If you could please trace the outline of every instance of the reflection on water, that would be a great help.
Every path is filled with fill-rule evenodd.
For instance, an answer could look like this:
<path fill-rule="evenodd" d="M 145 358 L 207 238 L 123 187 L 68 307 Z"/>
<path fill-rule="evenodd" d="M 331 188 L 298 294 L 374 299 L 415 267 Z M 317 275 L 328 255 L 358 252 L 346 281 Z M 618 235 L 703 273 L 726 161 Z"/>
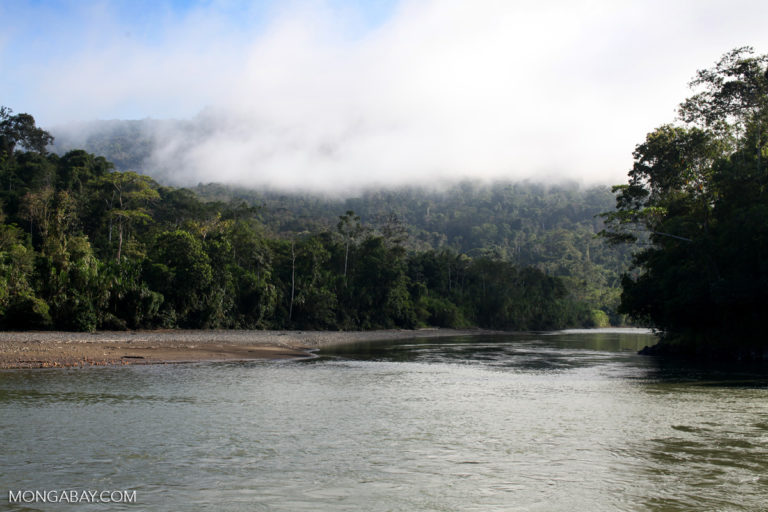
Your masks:
<path fill-rule="evenodd" d="M 0 480 L 7 489 L 137 489 L 138 504 L 122 506 L 132 510 L 410 510 L 762 510 L 768 498 L 768 378 L 763 370 L 663 363 L 635 353 L 654 340 L 642 332 L 589 331 L 359 344 L 327 348 L 314 360 L 58 370 L 0 371 Z M 28 504 L 26 510 L 56 510 L 73 506 Z M 7 506 L 7 494 L 0 494 L 0 503 Z"/>
<path fill-rule="evenodd" d="M 469 336 L 446 339 L 420 339 L 407 342 L 365 342 L 341 345 L 324 349 L 320 354 L 362 360 L 380 360 L 405 362 L 460 363 L 496 367 L 518 367 L 536 370 L 566 369 L 581 366 L 590 366 L 599 361 L 616 361 L 624 359 L 615 352 L 624 352 L 632 356 L 646 345 L 655 341 L 645 329 L 597 329 L 590 331 L 584 330 L 534 334 L 514 334 L 473 337 Z"/>

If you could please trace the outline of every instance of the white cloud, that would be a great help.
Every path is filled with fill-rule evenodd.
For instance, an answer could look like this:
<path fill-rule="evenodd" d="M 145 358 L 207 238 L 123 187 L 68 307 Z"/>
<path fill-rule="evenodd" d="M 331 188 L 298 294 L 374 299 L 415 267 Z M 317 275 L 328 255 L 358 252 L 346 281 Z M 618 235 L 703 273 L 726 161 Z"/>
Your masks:
<path fill-rule="evenodd" d="M 108 13 L 90 13 L 100 28 L 88 49 L 34 70 L 41 106 L 50 120 L 115 117 L 128 110 L 155 117 L 186 117 L 210 105 L 205 133 L 166 133 L 153 159 L 175 175 L 180 182 L 215 181 L 323 189 L 379 183 L 430 182 L 437 179 L 458 177 L 568 179 L 607 183 L 622 182 L 631 162 L 631 151 L 654 126 L 673 120 L 676 106 L 687 94 L 686 83 L 698 68 L 710 66 L 721 54 L 735 46 L 751 44 L 760 52 L 768 51 L 768 32 L 763 29 L 768 9 L 766 2 L 667 2 L 562 1 L 520 2 L 505 0 L 415 0 L 402 2 L 388 21 L 362 35 L 351 29 L 351 19 L 318 3 L 295 3 L 274 13 L 266 25 L 250 31 L 246 21 L 235 26 L 214 7 L 196 10 L 178 21 L 168 17 L 162 36 L 150 41 L 134 36 Z"/>

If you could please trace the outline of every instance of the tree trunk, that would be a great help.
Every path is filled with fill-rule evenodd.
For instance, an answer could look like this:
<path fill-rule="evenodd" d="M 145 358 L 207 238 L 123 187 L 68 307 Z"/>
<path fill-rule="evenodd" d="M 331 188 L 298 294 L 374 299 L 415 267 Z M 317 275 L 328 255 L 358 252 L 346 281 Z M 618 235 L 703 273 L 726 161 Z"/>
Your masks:
<path fill-rule="evenodd" d="M 121 221 L 118 225 L 118 248 L 116 257 L 116 261 L 119 265 L 121 258 L 121 253 L 123 241 L 123 224 Z"/>
<path fill-rule="evenodd" d="M 348 255 L 349 249 L 349 241 L 347 241 L 345 247 L 345 254 L 344 267 L 344 271 L 343 275 L 346 280 L 347 272 Z"/>
<path fill-rule="evenodd" d="M 291 293 L 289 309 L 289 323 L 292 319 L 292 312 L 294 300 L 295 288 L 295 251 L 294 244 L 292 241 L 291 244 L 292 269 L 291 276 Z"/>

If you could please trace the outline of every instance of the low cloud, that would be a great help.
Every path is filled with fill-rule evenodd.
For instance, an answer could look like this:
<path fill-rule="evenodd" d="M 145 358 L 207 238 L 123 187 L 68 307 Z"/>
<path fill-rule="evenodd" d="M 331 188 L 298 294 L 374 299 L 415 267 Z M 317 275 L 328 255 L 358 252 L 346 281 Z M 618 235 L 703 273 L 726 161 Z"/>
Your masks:
<path fill-rule="evenodd" d="M 210 181 L 326 191 L 374 185 L 421 184 L 466 177 L 493 179 L 576 180 L 587 183 L 621 183 L 631 165 L 631 151 L 653 127 L 674 119 L 676 106 L 688 93 L 686 84 L 697 69 L 710 66 L 723 52 L 746 43 L 768 52 L 764 20 L 768 18 L 768 3 L 752 2 L 671 2 L 549 1 L 530 3 L 488 0 L 401 1 L 387 20 L 362 30 L 353 9 L 343 11 L 320 2 L 295 2 L 261 17 L 257 28 L 232 21 L 216 2 L 178 18 L 168 15 L 155 38 L 139 38 L 108 10 L 87 13 L 99 27 L 82 36 L 91 43 L 30 72 L 36 84 L 41 118 L 59 122 L 75 119 L 120 117 L 124 115 L 186 118 L 190 121 L 163 124 L 154 136 L 154 151 L 146 164 L 180 185 Z"/>

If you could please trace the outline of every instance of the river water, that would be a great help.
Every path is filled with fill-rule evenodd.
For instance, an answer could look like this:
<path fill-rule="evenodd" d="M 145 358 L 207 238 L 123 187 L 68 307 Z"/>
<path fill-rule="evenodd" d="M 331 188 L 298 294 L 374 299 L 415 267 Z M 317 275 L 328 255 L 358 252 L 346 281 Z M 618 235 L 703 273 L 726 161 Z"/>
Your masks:
<path fill-rule="evenodd" d="M 763 370 L 662 363 L 634 352 L 653 341 L 647 334 L 630 331 L 567 331 L 555 333 L 405 341 L 341 346 L 306 361 L 227 363 L 75 369 L 0 371 L 0 508 L 15 510 L 133 510 L 356 511 L 768 510 L 768 376 Z M 8 490 L 136 490 L 136 504 L 8 504 Z"/>

